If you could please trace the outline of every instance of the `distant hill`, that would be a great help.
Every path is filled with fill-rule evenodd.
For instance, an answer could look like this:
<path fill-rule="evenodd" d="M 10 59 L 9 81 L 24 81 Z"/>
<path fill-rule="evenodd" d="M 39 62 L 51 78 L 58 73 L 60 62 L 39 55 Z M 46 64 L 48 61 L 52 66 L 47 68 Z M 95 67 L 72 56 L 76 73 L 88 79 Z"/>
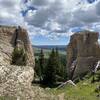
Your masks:
<path fill-rule="evenodd" d="M 33 48 L 45 49 L 49 50 L 54 48 L 58 48 L 58 50 L 63 51 L 65 51 L 67 46 L 65 45 L 33 45 Z"/>

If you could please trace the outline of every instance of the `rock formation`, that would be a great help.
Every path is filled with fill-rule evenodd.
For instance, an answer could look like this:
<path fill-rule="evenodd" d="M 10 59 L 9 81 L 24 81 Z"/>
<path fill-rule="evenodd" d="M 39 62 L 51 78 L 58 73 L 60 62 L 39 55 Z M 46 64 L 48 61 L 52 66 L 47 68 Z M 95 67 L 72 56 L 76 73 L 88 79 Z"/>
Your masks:
<path fill-rule="evenodd" d="M 79 77 L 87 73 L 88 72 L 93 70 L 96 64 L 100 59 L 100 46 L 98 42 L 99 33 L 95 32 L 85 31 L 77 33 L 75 33 L 75 34 L 71 36 L 69 46 L 68 44 L 67 51 L 67 67 L 68 77 L 70 78 L 74 78 L 79 76 Z"/>
<path fill-rule="evenodd" d="M 23 98 L 23 100 L 31 100 L 32 97 L 34 97 L 34 91 L 32 90 L 31 83 L 33 79 L 34 75 L 34 59 L 33 52 L 31 44 L 29 40 L 28 34 L 26 30 L 20 27 L 19 28 L 13 27 L 4 26 L 0 26 L 0 96 L 13 96 L 17 98 L 16 100 L 19 98 Z M 24 48 L 26 52 L 28 57 L 27 58 L 27 66 L 22 66 L 10 65 L 12 58 L 12 53 L 14 49 L 16 46 L 20 46 L 19 40 L 22 44 L 20 45 L 24 47 L 22 48 Z"/>
<path fill-rule="evenodd" d="M 34 62 L 35 64 L 34 59 L 33 50 L 31 44 L 29 40 L 28 34 L 26 30 L 20 27 L 16 28 L 17 27 L 12 27 L 4 26 L 6 27 L 0 26 L 0 51 L 2 52 L 5 62 L 10 63 L 11 59 L 11 55 L 13 51 L 13 50 L 15 47 L 15 46 L 19 45 L 19 41 L 23 43 L 23 46 L 27 54 L 28 58 L 27 57 L 28 61 L 27 59 L 27 65 L 29 65 L 34 66 Z"/>

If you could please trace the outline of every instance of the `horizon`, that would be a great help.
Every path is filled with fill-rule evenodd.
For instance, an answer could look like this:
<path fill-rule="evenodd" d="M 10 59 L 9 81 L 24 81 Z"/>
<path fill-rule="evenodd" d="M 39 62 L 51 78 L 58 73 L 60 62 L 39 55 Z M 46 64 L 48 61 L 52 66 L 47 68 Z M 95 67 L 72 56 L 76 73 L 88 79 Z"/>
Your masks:
<path fill-rule="evenodd" d="M 43 44 L 45 45 L 31 45 L 34 46 L 67 46 L 65 45 L 59 45 L 57 44 L 58 45 L 53 44 L 55 45 L 49 45 L 51 44 L 47 45 Z"/>

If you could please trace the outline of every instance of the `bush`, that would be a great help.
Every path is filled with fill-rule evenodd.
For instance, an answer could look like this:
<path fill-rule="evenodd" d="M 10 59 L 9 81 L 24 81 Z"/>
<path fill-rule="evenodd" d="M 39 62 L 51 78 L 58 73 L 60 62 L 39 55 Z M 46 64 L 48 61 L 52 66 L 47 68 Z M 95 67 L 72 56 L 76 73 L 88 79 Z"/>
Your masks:
<path fill-rule="evenodd" d="M 11 64 L 16 65 L 20 65 L 18 66 L 23 65 L 25 66 L 27 62 L 27 56 L 25 50 L 22 48 L 18 49 L 20 48 L 15 48 L 12 54 L 12 60 Z"/>

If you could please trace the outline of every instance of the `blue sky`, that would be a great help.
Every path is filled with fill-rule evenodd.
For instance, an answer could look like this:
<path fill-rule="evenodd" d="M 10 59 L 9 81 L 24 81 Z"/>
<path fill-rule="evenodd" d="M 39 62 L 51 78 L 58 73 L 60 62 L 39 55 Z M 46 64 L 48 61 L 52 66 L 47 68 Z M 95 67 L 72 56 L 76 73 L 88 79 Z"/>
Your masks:
<path fill-rule="evenodd" d="M 41 35 L 37 36 L 36 36 L 31 39 L 34 45 L 64 45 L 68 44 L 69 40 L 69 37 L 65 38 L 67 37 L 60 38 L 57 40 L 52 40 L 45 37 Z"/>
<path fill-rule="evenodd" d="M 0 24 L 3 25 L 14 25 L 18 26 L 19 25 L 27 29 L 28 32 L 32 43 L 35 45 L 64 45 L 68 44 L 70 37 L 70 36 L 76 32 L 83 30 L 88 30 L 100 32 L 100 0 L 0 0 Z"/>

